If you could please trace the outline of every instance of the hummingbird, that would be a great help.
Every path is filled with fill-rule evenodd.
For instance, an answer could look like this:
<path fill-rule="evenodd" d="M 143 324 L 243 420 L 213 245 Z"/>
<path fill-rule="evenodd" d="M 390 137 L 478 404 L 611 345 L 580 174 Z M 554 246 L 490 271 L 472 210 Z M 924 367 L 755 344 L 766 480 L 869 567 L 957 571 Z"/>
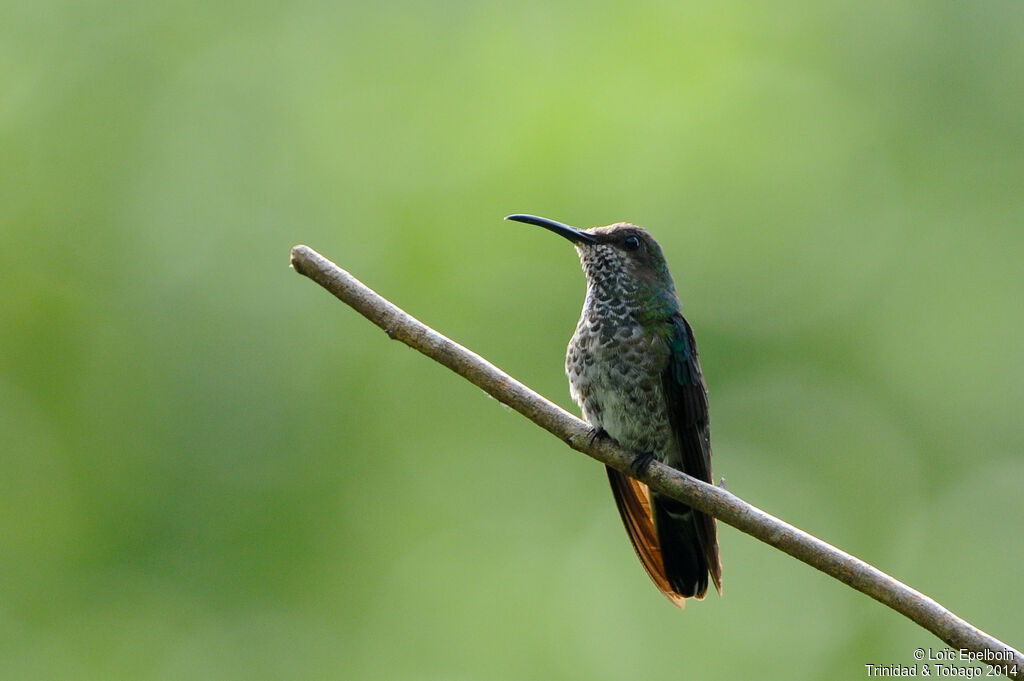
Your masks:
<path fill-rule="evenodd" d="M 648 231 L 633 224 L 621 222 L 605 226 L 580 229 L 543 217 L 515 213 L 505 219 L 543 227 L 574 243 L 588 284 L 581 316 L 568 346 L 565 363 L 571 393 L 596 437 L 608 437 L 638 454 L 631 470 L 640 472 L 654 459 L 707 483 L 712 483 L 710 431 L 707 390 L 692 329 L 681 313 L 681 305 L 662 249 Z M 721 594 L 721 568 L 715 519 L 682 502 L 649 490 L 646 485 L 612 468 L 606 467 L 616 504 L 635 551 L 654 584 L 673 603 L 682 608 L 686 597 L 704 598 L 710 578 Z"/>

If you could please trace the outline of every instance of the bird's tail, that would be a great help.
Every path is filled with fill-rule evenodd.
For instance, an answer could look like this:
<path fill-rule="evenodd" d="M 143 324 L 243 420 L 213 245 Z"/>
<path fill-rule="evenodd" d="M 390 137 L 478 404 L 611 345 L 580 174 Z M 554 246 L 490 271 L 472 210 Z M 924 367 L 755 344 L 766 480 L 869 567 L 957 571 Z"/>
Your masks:
<path fill-rule="evenodd" d="M 670 602 L 683 609 L 687 597 L 703 598 L 707 592 L 709 575 L 721 594 L 721 572 L 716 529 L 713 518 L 682 503 L 659 494 L 652 494 L 646 485 L 610 467 L 606 467 L 616 503 L 628 535 L 641 563 L 656 586 Z"/>
<path fill-rule="evenodd" d="M 674 588 L 666 572 L 652 514 L 650 492 L 646 485 L 610 467 L 606 468 L 616 503 L 629 537 L 641 563 L 656 586 L 668 600 L 678 607 L 683 609 L 686 596 Z"/>
<path fill-rule="evenodd" d="M 665 575 L 673 590 L 687 597 L 703 598 L 707 592 L 709 573 L 717 589 L 721 594 L 721 570 L 718 553 L 716 530 L 713 518 L 677 500 L 654 493 L 651 505 L 655 530 L 665 569 Z"/>

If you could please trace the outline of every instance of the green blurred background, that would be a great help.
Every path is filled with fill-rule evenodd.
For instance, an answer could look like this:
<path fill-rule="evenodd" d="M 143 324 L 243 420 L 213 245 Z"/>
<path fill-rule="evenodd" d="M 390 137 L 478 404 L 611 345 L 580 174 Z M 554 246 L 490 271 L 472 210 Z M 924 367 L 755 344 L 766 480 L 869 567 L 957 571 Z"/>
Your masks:
<path fill-rule="evenodd" d="M 0 5 L 0 676 L 4 679 L 600 679 L 865 678 L 864 664 L 912 663 L 912 650 L 942 643 L 891 611 L 729 527 L 721 529 L 726 593 L 676 612 L 648 582 L 624 535 L 601 469 L 439 366 L 399 345 L 286 266 L 291 245 L 309 243 L 402 306 L 572 410 L 561 361 L 583 297 L 583 279 L 570 246 L 543 230 L 500 221 L 509 212 L 534 212 L 583 226 L 628 220 L 647 226 L 663 244 L 699 342 L 711 390 L 716 472 L 736 494 L 886 569 L 1008 643 L 1022 646 L 1024 330 L 1024 5 L 1018 2 L 620 3 L 48 2 Z"/>

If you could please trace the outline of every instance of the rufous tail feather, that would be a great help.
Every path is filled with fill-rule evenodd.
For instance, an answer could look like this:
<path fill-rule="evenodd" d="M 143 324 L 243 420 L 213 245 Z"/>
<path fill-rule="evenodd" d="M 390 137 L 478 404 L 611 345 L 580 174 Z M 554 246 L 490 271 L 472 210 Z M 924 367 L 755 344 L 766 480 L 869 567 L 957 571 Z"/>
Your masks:
<path fill-rule="evenodd" d="M 618 509 L 632 544 L 641 563 L 656 586 L 669 601 L 681 609 L 685 607 L 685 597 L 672 588 L 666 575 L 654 525 L 650 504 L 650 492 L 646 485 L 610 467 L 606 467 L 609 479 Z"/>

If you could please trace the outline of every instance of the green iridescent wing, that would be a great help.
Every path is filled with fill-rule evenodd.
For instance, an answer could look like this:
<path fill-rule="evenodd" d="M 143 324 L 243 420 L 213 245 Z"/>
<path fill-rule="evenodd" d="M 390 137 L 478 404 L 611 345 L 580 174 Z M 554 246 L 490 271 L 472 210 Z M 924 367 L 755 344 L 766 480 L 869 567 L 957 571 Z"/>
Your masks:
<path fill-rule="evenodd" d="M 699 362 L 696 342 L 691 327 L 681 314 L 677 313 L 670 320 L 670 332 L 667 340 L 670 350 L 670 358 L 662 378 L 662 382 L 673 430 L 680 450 L 683 472 L 693 477 L 712 484 L 710 430 L 706 384 Z M 712 579 L 721 593 L 721 569 L 714 518 L 695 510 L 696 530 Z"/>

